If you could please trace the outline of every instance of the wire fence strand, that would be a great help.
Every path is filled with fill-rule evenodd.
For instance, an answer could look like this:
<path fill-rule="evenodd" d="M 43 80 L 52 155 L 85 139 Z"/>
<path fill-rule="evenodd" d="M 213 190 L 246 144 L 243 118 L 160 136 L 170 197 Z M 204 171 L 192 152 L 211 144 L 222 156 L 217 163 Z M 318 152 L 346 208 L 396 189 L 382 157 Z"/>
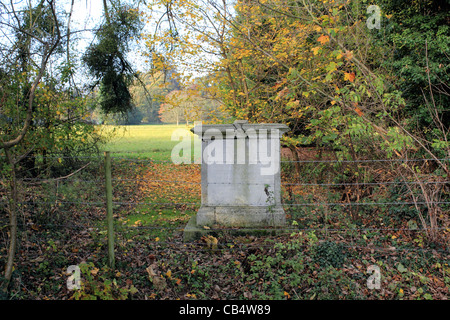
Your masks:
<path fill-rule="evenodd" d="M 277 235 L 289 235 L 293 233 L 310 232 L 323 233 L 327 235 L 335 233 L 341 235 L 352 237 L 352 244 L 344 244 L 349 248 L 361 250 L 373 250 L 385 252 L 437 252 L 449 253 L 449 245 L 445 249 L 392 247 L 382 247 L 371 244 L 363 245 L 354 245 L 353 240 L 361 240 L 362 234 L 367 234 L 372 232 L 389 233 L 426 233 L 432 230 L 446 232 L 450 232 L 447 227 L 438 227 L 428 228 L 423 226 L 414 228 L 396 227 L 350 227 L 336 228 L 327 222 L 319 226 L 309 227 L 287 226 L 272 228 L 263 228 L 249 227 L 237 228 L 231 227 L 209 228 L 207 232 L 232 232 L 241 230 L 254 231 L 273 232 Z M 340 202 L 319 200 L 297 202 L 283 197 L 281 204 L 286 210 L 304 207 L 352 207 L 393 206 L 397 207 L 408 206 L 413 207 L 442 206 L 450 205 L 450 201 L 443 200 L 427 201 L 344 201 Z M 353 182 L 303 182 L 296 179 L 281 182 L 281 187 L 365 187 L 406 185 L 410 186 L 419 185 L 449 185 L 450 181 L 446 180 L 400 180 Z M 88 206 L 92 208 L 105 208 L 106 204 L 103 194 L 83 194 L 84 199 L 96 196 L 102 200 L 70 200 L 46 195 L 52 200 L 33 195 L 25 195 L 29 200 L 17 202 L 22 208 L 42 205 L 46 208 L 64 206 Z M 133 222 L 115 222 L 115 230 L 120 237 L 133 236 L 133 232 L 143 232 L 156 231 L 166 233 L 175 232 L 182 233 L 187 219 L 182 220 L 181 226 L 158 225 L 156 221 L 149 225 L 129 225 Z M 53 228 L 64 228 L 101 234 L 105 232 L 103 222 L 106 210 L 99 210 L 93 218 L 92 225 L 81 223 L 41 223 L 37 221 L 31 226 L 38 229 Z M 57 182 L 57 185 L 64 184 L 77 183 L 77 188 L 82 184 L 97 184 L 101 191 L 106 181 L 102 178 L 92 179 L 90 177 L 73 175 L 74 176 L 51 178 L 32 178 L 26 177 L 17 180 L 27 185 Z M 282 160 L 281 163 L 345 164 L 356 163 L 388 163 L 448 161 L 450 158 L 436 159 L 370 159 L 348 160 Z M 171 188 L 181 185 L 201 186 L 202 182 L 177 179 L 170 179 L 131 177 L 112 177 L 113 185 L 146 183 L 158 186 L 165 185 Z M 140 200 L 132 201 L 122 201 L 119 196 L 111 203 L 115 206 L 156 206 L 160 209 L 168 207 L 178 209 L 189 206 L 193 210 L 201 206 L 202 202 L 190 201 L 144 201 Z M 182 250 L 210 250 L 201 240 L 188 244 L 177 241 L 164 240 L 162 241 L 147 241 L 147 245 L 155 247 L 160 246 L 176 246 Z M 120 155 L 111 157 L 118 166 L 123 162 L 128 163 L 169 164 L 175 166 L 171 160 L 157 160 L 145 158 L 134 158 L 122 156 L 123 152 L 111 152 Z M 231 250 L 239 250 L 261 248 L 273 248 L 274 244 L 250 244 L 237 241 L 231 242 L 219 243 L 217 248 Z M 265 185 L 265 183 L 256 181 L 236 182 L 232 183 L 226 181 L 212 183 L 216 185 L 255 186 Z M 56 155 L 54 156 L 32 156 L 39 159 L 73 159 L 73 157 Z M 76 158 L 83 161 L 95 159 L 103 160 L 102 155 L 96 156 L 81 156 Z M 0 204 L 6 204 L 10 201 L 4 197 L 0 199 Z M 339 214 L 337 210 L 327 215 Z M 87 166 L 95 162 L 82 164 Z"/>

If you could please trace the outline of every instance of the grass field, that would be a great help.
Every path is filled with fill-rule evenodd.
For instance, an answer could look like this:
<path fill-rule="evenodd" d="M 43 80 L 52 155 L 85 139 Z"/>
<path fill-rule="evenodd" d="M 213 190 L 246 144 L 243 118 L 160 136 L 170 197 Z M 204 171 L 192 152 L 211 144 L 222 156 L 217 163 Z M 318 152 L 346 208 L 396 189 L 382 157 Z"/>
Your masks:
<path fill-rule="evenodd" d="M 103 126 L 104 134 L 112 138 L 103 149 L 113 152 L 114 156 L 121 157 L 133 158 L 137 157 L 142 158 L 148 158 L 156 160 L 170 160 L 173 147 L 179 142 L 171 140 L 172 135 L 175 130 L 189 130 L 192 126 L 180 125 L 134 125 L 130 126 Z"/>
<path fill-rule="evenodd" d="M 184 125 L 134 125 L 132 126 L 103 126 L 103 133 L 110 138 L 109 142 L 104 146 L 104 150 L 113 152 L 113 156 L 119 158 L 113 161 L 113 176 L 137 180 L 133 182 L 123 182 L 116 186 L 115 191 L 117 195 L 122 190 L 127 190 L 129 197 L 134 197 L 139 204 L 131 210 L 125 207 L 117 211 L 121 225 L 136 227 L 156 227 L 143 233 L 136 229 L 136 233 L 140 233 L 151 239 L 157 238 L 166 239 L 170 234 L 165 228 L 184 227 L 190 216 L 196 212 L 196 207 L 190 206 L 171 205 L 165 206 L 154 205 L 151 203 L 196 203 L 200 201 L 200 186 L 196 184 L 171 183 L 170 181 L 177 181 L 200 182 L 200 173 L 198 165 L 174 165 L 171 161 L 171 153 L 173 148 L 179 141 L 171 141 L 172 135 L 176 130 L 188 130 L 192 128 Z M 135 163 L 132 159 L 141 159 L 145 161 Z M 146 162 L 147 159 L 156 160 L 156 163 Z M 128 231 L 128 236 L 135 236 L 134 231 L 131 235 Z M 125 194 L 123 201 L 128 201 Z"/>

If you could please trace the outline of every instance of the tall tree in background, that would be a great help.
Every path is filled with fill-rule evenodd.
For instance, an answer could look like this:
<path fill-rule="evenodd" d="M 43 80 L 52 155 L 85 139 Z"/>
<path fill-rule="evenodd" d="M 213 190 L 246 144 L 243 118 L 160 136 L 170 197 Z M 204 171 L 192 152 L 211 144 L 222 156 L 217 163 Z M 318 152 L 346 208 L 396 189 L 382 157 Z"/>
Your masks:
<path fill-rule="evenodd" d="M 158 114 L 160 106 L 163 102 L 164 98 L 170 91 L 180 89 L 180 87 L 176 77 L 170 75 L 176 71 L 163 72 L 159 71 L 160 72 L 150 71 L 139 75 L 140 80 L 135 80 L 134 84 L 129 88 L 136 108 L 142 116 L 142 123 L 161 123 Z"/>

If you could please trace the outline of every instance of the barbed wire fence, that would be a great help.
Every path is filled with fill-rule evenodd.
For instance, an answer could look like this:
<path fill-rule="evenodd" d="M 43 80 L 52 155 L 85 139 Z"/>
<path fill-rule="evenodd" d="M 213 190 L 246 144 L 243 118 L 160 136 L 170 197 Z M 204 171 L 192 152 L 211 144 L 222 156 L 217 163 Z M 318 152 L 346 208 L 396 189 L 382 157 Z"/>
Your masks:
<path fill-rule="evenodd" d="M 200 205 L 200 196 L 199 165 L 191 165 L 198 169 L 198 174 L 189 181 L 169 174 L 168 179 L 156 171 L 177 167 L 170 161 L 128 157 L 112 153 L 109 175 L 103 156 L 85 156 L 77 157 L 83 164 L 83 169 L 62 177 L 52 178 L 25 177 L 19 180 L 22 185 L 22 191 L 20 204 L 22 230 L 30 230 L 52 232 L 56 230 L 62 235 L 60 241 L 69 243 L 74 251 L 79 250 L 77 237 L 91 241 L 91 249 L 101 242 L 107 247 L 109 265 L 114 265 L 114 254 L 120 251 L 137 235 L 144 237 L 146 245 L 151 248 L 163 248 L 168 245 L 184 251 L 208 251 L 208 244 L 201 240 L 188 243 L 182 241 L 183 229 L 190 217 L 195 214 Z M 344 173 L 322 168 L 318 175 L 322 181 L 310 181 L 314 175 L 292 175 L 292 165 L 302 163 L 310 173 L 314 166 L 343 166 L 366 170 L 368 164 L 378 164 L 386 168 L 387 164 L 422 163 L 437 161 L 449 161 L 450 159 L 366 159 L 362 160 L 281 160 L 282 172 L 282 203 L 288 218 L 288 225 L 269 230 L 277 233 L 265 233 L 278 236 L 314 232 L 322 239 L 342 240 L 344 247 L 366 251 L 393 252 L 422 252 L 431 251 L 449 255 L 448 238 L 441 247 L 412 246 L 406 243 L 399 243 L 395 246 L 383 245 L 383 241 L 370 241 L 374 231 L 391 235 L 396 234 L 425 234 L 432 229 L 448 235 L 450 231 L 447 224 L 432 228 L 415 221 L 415 225 L 388 226 L 389 212 L 409 217 L 409 221 L 416 220 L 414 211 L 432 206 L 439 209 L 442 217 L 441 221 L 448 221 L 450 200 L 444 197 L 430 201 L 421 200 L 406 195 L 409 191 L 403 187 L 428 185 L 448 187 L 449 183 L 445 178 L 416 180 L 379 179 L 383 175 L 366 181 L 347 181 Z M 255 249 L 255 244 L 228 237 L 216 246 L 222 250 L 238 250 Z M 37 237 L 27 241 L 34 241 L 36 246 L 22 248 L 32 260 L 42 255 L 42 248 L 49 244 Z M 395 197 L 381 197 L 363 193 L 369 189 L 373 192 L 382 188 L 390 188 Z M 157 216 L 162 210 L 171 211 L 171 223 L 160 223 Z M 209 232 L 232 234 L 237 228 L 209 228 Z M 9 201 L 6 192 L 1 192 L 0 206 L 6 207 Z M 3 235 L 2 242 L 6 243 L 8 224 L 3 224 L 0 230 Z M 165 188 L 167 197 L 151 197 L 153 193 Z M 141 177 L 138 172 L 134 172 L 136 164 L 149 177 Z M 135 191 L 140 188 L 148 190 L 144 199 Z M 273 248 L 273 244 L 258 243 L 257 248 Z M 363 215 L 369 215 L 373 225 L 367 226 Z M 269 231 L 264 228 L 245 228 L 246 231 Z M 62 156 L 46 157 L 61 162 Z M 180 193 L 176 188 L 185 188 L 189 188 Z M 170 197 L 170 190 L 179 197 Z"/>

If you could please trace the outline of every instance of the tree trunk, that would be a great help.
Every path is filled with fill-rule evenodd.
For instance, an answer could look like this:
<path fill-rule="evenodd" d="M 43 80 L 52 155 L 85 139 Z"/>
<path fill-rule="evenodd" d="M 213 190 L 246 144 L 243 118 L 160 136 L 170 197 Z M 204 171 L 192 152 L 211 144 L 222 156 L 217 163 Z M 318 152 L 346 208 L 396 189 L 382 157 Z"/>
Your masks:
<path fill-rule="evenodd" d="M 9 205 L 10 234 L 10 239 L 8 251 L 7 261 L 5 271 L 5 277 L 6 281 L 4 289 L 6 291 L 11 281 L 12 275 L 14 262 L 14 258 L 17 245 L 17 205 L 18 199 L 16 179 L 15 166 L 15 161 L 13 157 L 10 152 L 9 148 L 4 148 L 8 163 L 9 163 L 10 167 L 11 175 L 10 179 L 11 197 Z"/>

